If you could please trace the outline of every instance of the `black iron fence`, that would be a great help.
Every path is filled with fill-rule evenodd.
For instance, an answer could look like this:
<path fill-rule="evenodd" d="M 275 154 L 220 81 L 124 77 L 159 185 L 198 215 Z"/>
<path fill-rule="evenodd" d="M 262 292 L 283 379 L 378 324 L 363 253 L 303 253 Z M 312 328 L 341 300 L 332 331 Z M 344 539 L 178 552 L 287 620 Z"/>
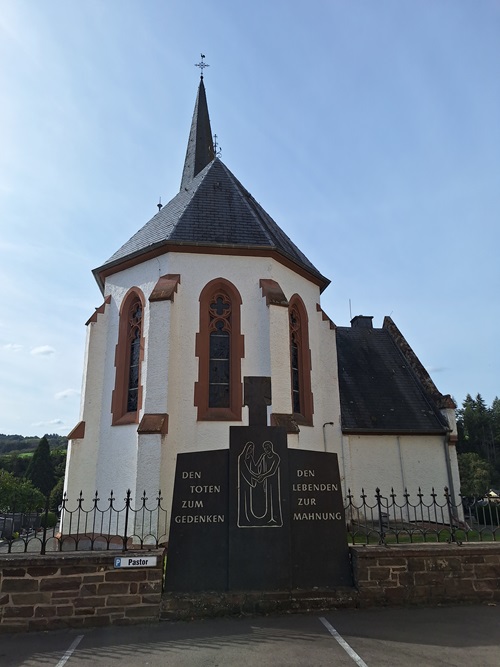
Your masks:
<path fill-rule="evenodd" d="M 39 553 L 77 551 L 148 549 L 166 545 L 168 537 L 167 510 L 163 507 L 161 492 L 150 500 L 146 495 L 134 500 L 129 490 L 125 498 L 119 499 L 112 493 L 102 501 L 97 493 L 88 501 L 82 494 L 72 503 L 65 495 L 57 512 L 50 512 L 48 498 L 45 508 L 16 507 L 15 498 L 5 511 L 0 511 L 0 553 Z M 500 494 L 492 492 L 480 497 L 452 497 L 447 487 L 440 493 L 435 492 L 425 493 L 420 489 L 412 495 L 407 490 L 397 495 L 393 490 L 386 496 L 378 487 L 373 494 L 363 492 L 355 497 L 349 490 L 345 500 L 345 511 L 349 542 L 356 544 L 377 544 L 435 542 L 494 541 L 500 539 Z"/>
<path fill-rule="evenodd" d="M 390 494 L 384 495 L 378 487 L 371 496 L 363 490 L 358 499 L 348 492 L 345 505 L 347 526 L 350 540 L 357 544 L 378 544 L 432 542 L 452 542 L 460 544 L 465 541 L 495 541 L 500 538 L 500 494 L 491 491 L 483 496 L 468 497 L 460 495 L 456 499 L 451 494 L 447 486 L 439 495 L 433 488 L 430 493 L 423 493 L 420 487 L 413 495 L 406 490 L 398 496 L 392 488 Z"/>
<path fill-rule="evenodd" d="M 111 492 L 108 498 L 101 500 L 97 491 L 88 502 L 81 491 L 74 503 L 65 494 L 56 512 L 50 511 L 48 498 L 44 508 L 17 507 L 14 498 L 7 512 L 0 512 L 0 553 L 42 553 L 64 551 L 130 550 L 156 548 L 167 543 L 167 510 L 163 507 L 161 492 L 153 499 L 149 499 L 144 491 L 144 495 L 135 502 L 129 489 L 124 499 L 119 499 Z"/>

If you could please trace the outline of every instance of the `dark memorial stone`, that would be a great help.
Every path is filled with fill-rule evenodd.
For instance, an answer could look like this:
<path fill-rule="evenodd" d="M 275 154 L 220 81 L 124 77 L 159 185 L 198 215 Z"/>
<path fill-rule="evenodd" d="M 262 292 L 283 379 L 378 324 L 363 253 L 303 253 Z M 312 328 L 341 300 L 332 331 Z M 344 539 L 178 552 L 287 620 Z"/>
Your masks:
<path fill-rule="evenodd" d="M 188 591 L 227 590 L 228 556 L 228 450 L 178 454 L 177 460 L 172 509 L 165 585 L 166 590 L 182 592 Z"/>
<path fill-rule="evenodd" d="M 229 538 L 229 590 L 287 590 L 290 586 L 291 563 L 290 558 L 290 526 L 288 480 L 288 456 L 286 430 L 278 427 L 249 426 L 249 427 L 230 427 Z"/>
<path fill-rule="evenodd" d="M 166 591 L 178 592 L 221 591 L 278 591 L 319 588 L 326 589 L 352 585 L 344 511 L 337 455 L 324 452 L 288 449 L 286 428 L 266 426 L 268 406 L 271 402 L 270 378 L 245 378 L 245 403 L 249 408 L 249 427 L 230 427 L 230 449 L 180 454 L 177 459 L 166 574 Z"/>
<path fill-rule="evenodd" d="M 352 582 L 347 541 L 344 506 L 342 495 L 337 455 L 332 453 L 298 450 L 289 450 L 291 537 L 292 589 L 329 588 L 336 586 L 351 586 Z"/>

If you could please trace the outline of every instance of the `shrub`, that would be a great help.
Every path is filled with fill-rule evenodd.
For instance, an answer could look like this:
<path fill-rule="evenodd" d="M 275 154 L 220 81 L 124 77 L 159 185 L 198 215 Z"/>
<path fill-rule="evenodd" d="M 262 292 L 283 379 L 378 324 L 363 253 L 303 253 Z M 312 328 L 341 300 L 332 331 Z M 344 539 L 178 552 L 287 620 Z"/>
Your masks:
<path fill-rule="evenodd" d="M 57 517 L 55 513 L 51 511 L 49 511 L 46 516 L 44 513 L 41 517 L 41 527 L 43 528 L 47 527 L 48 528 L 52 528 L 56 526 L 57 522 Z"/>

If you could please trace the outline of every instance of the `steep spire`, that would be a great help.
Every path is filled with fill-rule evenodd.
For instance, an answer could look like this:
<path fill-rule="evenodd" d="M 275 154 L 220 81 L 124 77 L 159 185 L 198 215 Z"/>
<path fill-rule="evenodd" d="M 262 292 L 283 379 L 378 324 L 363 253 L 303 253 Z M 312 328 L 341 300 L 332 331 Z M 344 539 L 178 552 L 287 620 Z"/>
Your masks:
<path fill-rule="evenodd" d="M 191 182 L 202 169 L 214 160 L 215 156 L 211 129 L 205 90 L 202 74 L 200 81 L 190 132 L 187 149 L 181 184 L 181 190 L 188 187 Z"/>

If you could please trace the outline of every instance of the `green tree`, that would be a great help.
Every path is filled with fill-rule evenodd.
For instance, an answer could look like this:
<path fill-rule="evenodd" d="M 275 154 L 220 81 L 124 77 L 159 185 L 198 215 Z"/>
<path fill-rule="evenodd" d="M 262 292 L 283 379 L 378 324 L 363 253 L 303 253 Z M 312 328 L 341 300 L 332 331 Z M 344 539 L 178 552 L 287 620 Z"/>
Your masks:
<path fill-rule="evenodd" d="M 457 411 L 458 445 L 458 453 L 473 452 L 487 459 L 490 463 L 494 463 L 496 457 L 493 428 L 492 427 L 492 411 L 488 407 L 479 393 L 474 400 L 469 393 L 462 404 L 462 408 Z"/>
<path fill-rule="evenodd" d="M 64 477 L 60 477 L 53 488 L 50 494 L 49 507 L 50 511 L 56 512 L 61 504 L 62 503 L 64 486 Z"/>
<path fill-rule="evenodd" d="M 45 435 L 41 439 L 32 457 L 26 473 L 26 478 L 30 480 L 36 488 L 38 488 L 47 497 L 55 484 L 54 468 L 51 456 L 49 443 Z"/>
<path fill-rule="evenodd" d="M 466 452 L 468 453 L 458 454 L 458 461 L 461 485 L 461 494 L 464 496 L 474 496 L 486 494 L 490 486 L 491 478 L 491 468 L 490 464 L 476 453 L 472 452 Z"/>
<path fill-rule="evenodd" d="M 0 470 L 0 511 L 5 512 L 9 512 L 13 511 L 20 512 L 28 512 L 43 508 L 45 503 L 44 495 L 28 481 L 16 478 L 10 473 L 4 470 Z"/>

